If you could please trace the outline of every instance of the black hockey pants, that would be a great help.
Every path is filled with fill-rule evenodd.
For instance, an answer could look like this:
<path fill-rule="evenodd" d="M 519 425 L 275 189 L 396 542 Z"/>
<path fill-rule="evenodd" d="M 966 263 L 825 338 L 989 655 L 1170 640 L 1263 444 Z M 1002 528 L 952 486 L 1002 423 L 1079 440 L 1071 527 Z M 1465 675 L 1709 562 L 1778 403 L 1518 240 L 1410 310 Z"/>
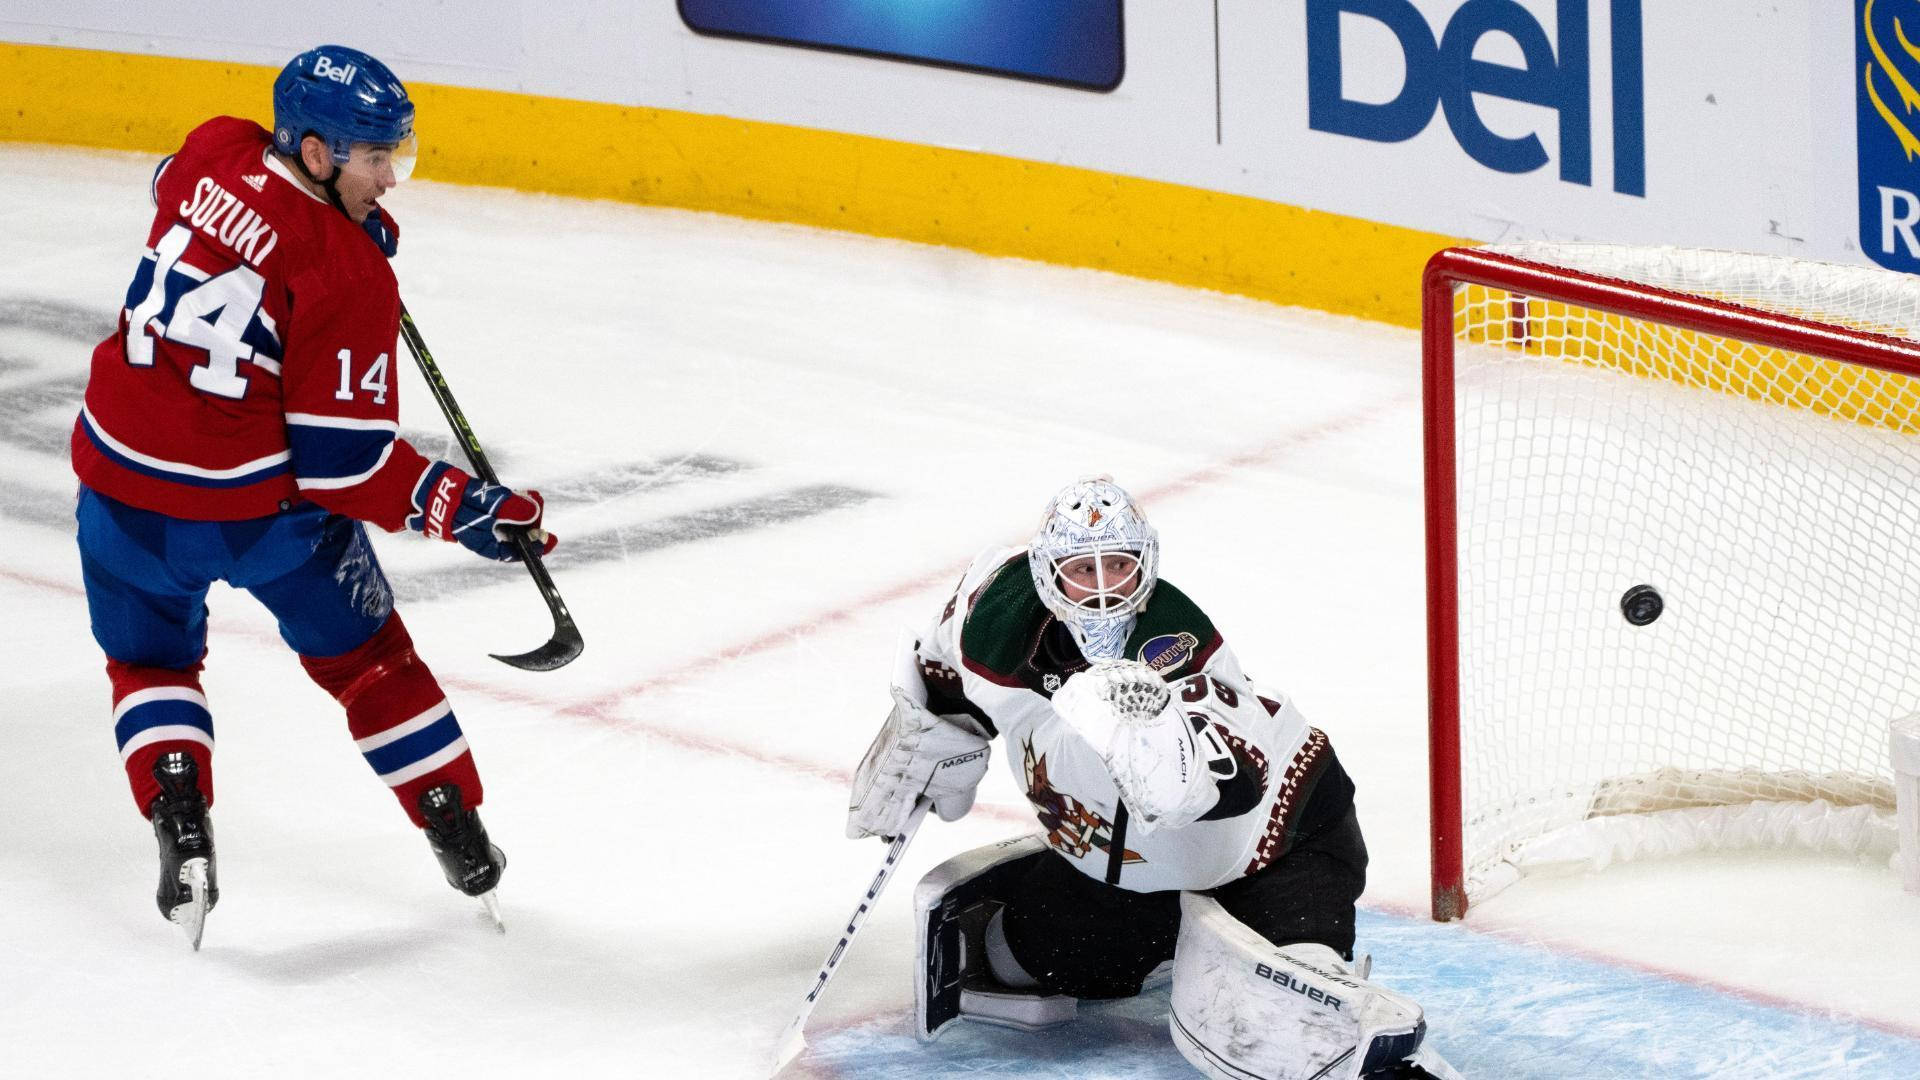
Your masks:
<path fill-rule="evenodd" d="M 1125 997 L 1138 993 L 1144 977 L 1174 954 L 1181 916 L 1178 891 L 1136 893 L 1094 880 L 1072 866 L 1065 857 L 1049 850 L 1032 857 L 1032 866 L 1006 898 L 1004 926 L 1009 948 L 1024 969 L 1041 982 L 1045 991 L 1089 999 Z M 1228 912 L 1276 945 L 1310 942 L 1326 945 L 1350 960 L 1355 939 L 1355 904 L 1364 887 L 1368 854 L 1352 807 L 1343 816 L 1309 836 L 1301 837 L 1283 857 L 1257 873 L 1205 892 Z"/>

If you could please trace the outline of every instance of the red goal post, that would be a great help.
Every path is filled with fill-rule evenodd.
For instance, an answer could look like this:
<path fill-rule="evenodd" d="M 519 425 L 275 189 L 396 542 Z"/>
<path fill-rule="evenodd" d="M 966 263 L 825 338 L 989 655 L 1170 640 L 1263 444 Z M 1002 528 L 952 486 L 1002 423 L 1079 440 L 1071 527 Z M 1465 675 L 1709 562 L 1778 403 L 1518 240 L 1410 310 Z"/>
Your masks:
<path fill-rule="evenodd" d="M 1911 486 L 1920 490 L 1920 342 L 1920 282 L 1886 272 L 1715 252 L 1551 244 L 1537 247 L 1445 249 L 1424 272 L 1423 323 L 1433 918 L 1451 920 L 1522 871 L 1522 852 L 1571 825 L 1651 811 L 1678 812 L 1667 824 L 1697 830 L 1714 809 L 1735 804 L 1857 806 L 1874 818 L 1890 811 L 1891 787 L 1872 760 L 1892 713 L 1920 707 L 1920 680 L 1890 671 L 1886 688 L 1831 690 L 1826 655 L 1807 655 L 1804 673 L 1781 659 L 1813 653 L 1778 585 L 1734 580 L 1684 550 L 1728 536 L 1746 544 L 1718 556 L 1766 549 L 1738 570 L 1805 563 L 1786 591 L 1803 590 L 1821 629 L 1849 618 L 1844 577 L 1881 535 L 1845 536 L 1831 566 L 1804 549 L 1826 538 L 1783 536 L 1772 508 L 1798 491 L 1804 474 L 1843 473 L 1829 504 L 1810 507 L 1807 521 L 1841 520 L 1900 477 L 1912 452 Z M 1665 623 L 1631 625 L 1611 603 L 1637 583 L 1671 591 Z M 1604 840 L 1595 866 L 1638 846 L 1677 851 L 1669 839 Z M 1903 503 L 1877 528 L 1920 533 L 1920 502 Z M 1883 821 L 1841 843 L 1858 851 L 1886 844 Z M 1849 643 L 1892 635 L 1878 624 L 1832 631 Z M 1543 588 L 1568 597 L 1563 607 L 1540 610 L 1525 595 Z M 1898 601 L 1920 605 L 1919 581 L 1901 584 Z M 1463 604 L 1474 642 L 1463 657 Z M 1760 829 L 1809 832 L 1804 820 Z"/>

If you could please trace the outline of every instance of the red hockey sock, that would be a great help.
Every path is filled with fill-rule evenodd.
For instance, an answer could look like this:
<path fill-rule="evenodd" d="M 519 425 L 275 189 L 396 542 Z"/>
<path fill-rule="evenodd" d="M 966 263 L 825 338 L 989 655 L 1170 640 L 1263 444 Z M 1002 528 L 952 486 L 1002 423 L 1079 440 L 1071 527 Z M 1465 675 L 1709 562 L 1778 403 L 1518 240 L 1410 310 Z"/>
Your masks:
<path fill-rule="evenodd" d="M 399 614 L 395 611 L 369 641 L 344 655 L 326 658 L 300 657 L 309 675 L 345 707 L 351 734 L 370 767 L 393 791 L 415 826 L 426 825 L 417 805 L 421 793 L 444 783 L 457 784 L 466 807 L 478 807 L 484 792 L 462 731 L 438 682 L 416 654 Z"/>
<path fill-rule="evenodd" d="M 190 754 L 198 767 L 198 787 L 210 806 L 214 800 L 212 767 L 213 731 L 210 713 L 199 681 L 200 663 L 183 670 L 128 664 L 109 658 L 106 667 L 112 686 L 115 733 L 136 807 L 144 818 L 161 789 L 152 772 L 160 755 L 178 750 Z"/>

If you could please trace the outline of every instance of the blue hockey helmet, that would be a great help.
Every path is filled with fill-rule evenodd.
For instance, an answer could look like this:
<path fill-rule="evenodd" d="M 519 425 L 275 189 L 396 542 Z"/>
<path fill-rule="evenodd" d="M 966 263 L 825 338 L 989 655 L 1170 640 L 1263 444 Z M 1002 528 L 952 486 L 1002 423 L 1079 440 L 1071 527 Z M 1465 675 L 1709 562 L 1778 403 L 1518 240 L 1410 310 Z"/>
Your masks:
<path fill-rule="evenodd" d="M 340 45 L 322 45 L 295 56 L 280 73 L 274 84 L 274 144 L 276 151 L 298 158 L 301 140 L 310 132 L 325 141 L 336 165 L 348 163 L 354 142 L 411 148 L 414 108 L 404 86 L 386 65 L 364 52 Z"/>

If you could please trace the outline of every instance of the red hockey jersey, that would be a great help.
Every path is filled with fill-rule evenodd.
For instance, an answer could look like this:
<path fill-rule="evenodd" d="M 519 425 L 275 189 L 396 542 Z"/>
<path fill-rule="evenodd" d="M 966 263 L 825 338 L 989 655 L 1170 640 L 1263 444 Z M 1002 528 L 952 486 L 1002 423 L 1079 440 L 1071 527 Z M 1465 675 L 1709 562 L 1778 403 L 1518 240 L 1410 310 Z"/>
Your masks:
<path fill-rule="evenodd" d="M 204 123 L 157 169 L 152 187 L 157 213 L 114 334 L 95 347 L 84 403 L 72 436 L 72 461 L 81 483 L 120 502 L 190 520 L 235 520 L 270 515 L 303 500 L 396 531 L 412 511 L 413 488 L 430 462 L 397 436 L 398 382 L 395 362 L 400 304 L 395 277 L 381 251 L 361 227 L 301 184 L 287 165 L 271 153 L 269 132 L 247 120 L 222 116 Z"/>

